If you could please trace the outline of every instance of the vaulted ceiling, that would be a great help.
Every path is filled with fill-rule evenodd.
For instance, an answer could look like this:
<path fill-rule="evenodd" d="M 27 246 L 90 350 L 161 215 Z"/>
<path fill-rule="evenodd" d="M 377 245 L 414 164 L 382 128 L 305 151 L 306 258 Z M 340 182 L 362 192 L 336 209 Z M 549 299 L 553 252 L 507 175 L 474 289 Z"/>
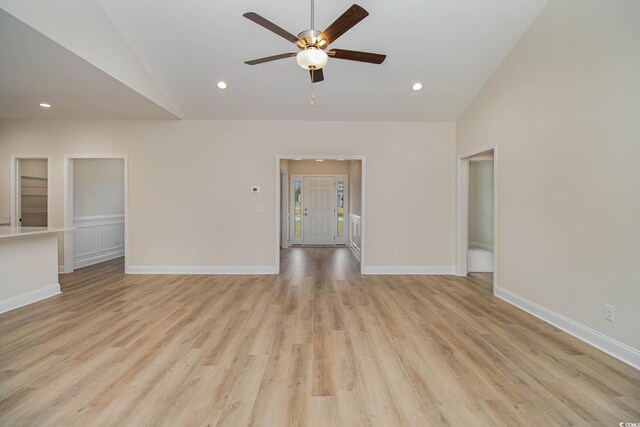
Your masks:
<path fill-rule="evenodd" d="M 385 53 L 388 57 L 382 66 L 330 59 L 324 70 L 325 81 L 314 85 L 315 107 L 309 105 L 311 86 L 308 73 L 297 65 L 294 58 L 253 66 L 242 63 L 246 60 L 297 50 L 294 45 L 242 17 L 243 12 L 254 11 L 294 34 L 309 28 L 310 4 L 300 0 L 232 0 L 55 0 L 0 0 L 0 68 L 0 118 L 59 117 L 83 117 L 316 120 L 453 121 L 461 114 L 546 4 L 548 0 L 364 0 L 358 3 L 371 14 L 334 43 L 331 47 Z M 316 29 L 322 30 L 350 6 L 351 1 L 315 0 Z M 45 99 L 55 107 L 45 113 L 36 106 Z M 217 80 L 229 83 L 225 92 L 216 88 Z M 421 81 L 424 90 L 415 93 L 410 86 Z"/>

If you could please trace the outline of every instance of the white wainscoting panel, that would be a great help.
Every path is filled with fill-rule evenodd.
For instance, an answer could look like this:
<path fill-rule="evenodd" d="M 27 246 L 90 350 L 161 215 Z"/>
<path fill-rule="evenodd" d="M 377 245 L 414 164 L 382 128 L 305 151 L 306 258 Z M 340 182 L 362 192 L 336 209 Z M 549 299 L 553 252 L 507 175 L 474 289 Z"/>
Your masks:
<path fill-rule="evenodd" d="M 349 246 L 354 254 L 359 261 L 361 258 L 361 216 L 349 214 Z"/>
<path fill-rule="evenodd" d="M 74 225 L 77 229 L 74 232 L 74 258 L 79 258 L 88 255 L 96 254 L 98 251 L 98 225 L 83 226 L 79 225 L 79 222 L 74 221 Z"/>
<path fill-rule="evenodd" d="M 73 234 L 74 244 L 73 243 L 74 255 L 74 268 L 79 268 L 116 258 L 124 256 L 124 215 L 103 215 L 97 216 L 74 217 L 74 226 L 76 229 Z"/>

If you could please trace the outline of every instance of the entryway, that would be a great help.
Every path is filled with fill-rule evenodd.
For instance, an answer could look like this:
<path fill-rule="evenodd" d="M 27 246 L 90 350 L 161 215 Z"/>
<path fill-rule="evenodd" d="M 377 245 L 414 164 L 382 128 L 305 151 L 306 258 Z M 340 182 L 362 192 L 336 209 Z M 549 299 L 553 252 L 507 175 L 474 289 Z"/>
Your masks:
<path fill-rule="evenodd" d="M 494 292 L 497 284 L 497 232 L 496 228 L 497 218 L 496 208 L 497 204 L 496 180 L 495 179 L 497 163 L 497 146 L 492 146 L 458 158 L 458 247 L 457 274 L 463 276 L 470 274 L 478 274 L 489 275 L 493 282 Z"/>
<path fill-rule="evenodd" d="M 341 164 L 337 166 L 329 161 L 325 162 L 327 172 L 343 172 L 331 174 L 311 174 L 303 173 L 306 164 L 297 164 L 297 161 L 290 161 L 290 170 L 294 172 L 290 176 L 290 205 L 283 208 L 282 216 L 287 215 L 291 218 L 290 224 L 285 224 L 286 228 L 291 228 L 293 232 L 288 243 L 294 245 L 321 245 L 325 246 L 342 245 L 347 245 L 348 220 L 349 214 L 349 163 Z"/>
<path fill-rule="evenodd" d="M 75 231 L 65 233 L 65 273 L 71 272 L 75 269 L 124 257 L 124 263 L 112 264 L 126 266 L 127 238 L 127 160 L 125 156 L 66 156 L 64 165 L 65 195 L 64 211 L 66 227 L 73 227 Z"/>
<path fill-rule="evenodd" d="M 494 269 L 493 255 L 494 201 L 494 161 L 493 150 L 476 155 L 469 158 L 469 212 L 467 264 L 468 273 L 492 273 Z"/>
<path fill-rule="evenodd" d="M 304 176 L 303 182 L 304 196 L 302 205 L 303 215 L 303 243 L 306 245 L 335 245 L 337 238 L 336 224 L 337 216 L 336 182 L 335 177 L 315 176 Z"/>
<path fill-rule="evenodd" d="M 281 248 L 285 250 L 291 246 L 345 248 L 360 262 L 363 258 L 363 240 L 364 192 L 363 188 L 364 178 L 364 156 L 278 156 L 278 198 L 279 215 L 277 221 L 279 227 L 278 256 Z"/>

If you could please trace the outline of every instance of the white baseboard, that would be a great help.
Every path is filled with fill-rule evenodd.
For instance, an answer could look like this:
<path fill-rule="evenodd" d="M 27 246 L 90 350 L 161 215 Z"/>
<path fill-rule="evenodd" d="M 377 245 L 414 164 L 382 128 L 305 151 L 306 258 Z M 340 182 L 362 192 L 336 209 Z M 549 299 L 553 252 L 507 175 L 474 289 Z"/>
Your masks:
<path fill-rule="evenodd" d="M 64 268 L 65 270 L 65 266 L 63 265 L 58 265 L 58 273 L 60 274 L 65 273 Z"/>
<path fill-rule="evenodd" d="M 76 269 L 107 261 L 124 256 L 124 249 L 117 249 L 117 250 L 100 253 L 90 256 L 79 257 L 79 259 L 75 259 L 73 267 Z"/>
<path fill-rule="evenodd" d="M 503 288 L 498 287 L 495 291 L 496 296 L 538 318 L 577 338 L 594 347 L 631 366 L 640 371 L 640 350 L 636 349 L 603 334 L 562 315 L 540 305 Z"/>
<path fill-rule="evenodd" d="M 475 241 L 469 241 L 468 245 L 470 246 L 468 247 L 476 247 L 492 251 L 494 250 L 493 245 L 491 245 Z"/>
<path fill-rule="evenodd" d="M 220 275 L 259 275 L 278 274 L 278 269 L 274 266 L 208 266 L 186 265 L 165 266 L 143 265 L 129 265 L 127 273 L 130 274 L 197 274 Z"/>
<path fill-rule="evenodd" d="M 55 282 L 55 284 L 47 286 L 19 295 L 10 298 L 2 301 L 0 301 L 0 314 L 25 306 L 50 297 L 57 295 L 61 293 L 59 284 Z"/>
<path fill-rule="evenodd" d="M 363 274 L 372 275 L 450 275 L 455 274 L 455 266 L 365 266 L 363 269 Z"/>

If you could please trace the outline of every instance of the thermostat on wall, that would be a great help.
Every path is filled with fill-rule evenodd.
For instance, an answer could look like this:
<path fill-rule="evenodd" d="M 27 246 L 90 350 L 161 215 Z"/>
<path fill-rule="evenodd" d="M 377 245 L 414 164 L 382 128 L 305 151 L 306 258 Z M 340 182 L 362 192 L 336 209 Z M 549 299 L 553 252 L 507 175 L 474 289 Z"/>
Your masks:
<path fill-rule="evenodd" d="M 261 189 L 260 191 L 260 186 L 252 186 L 251 188 L 251 192 L 254 193 L 260 193 Z"/>

